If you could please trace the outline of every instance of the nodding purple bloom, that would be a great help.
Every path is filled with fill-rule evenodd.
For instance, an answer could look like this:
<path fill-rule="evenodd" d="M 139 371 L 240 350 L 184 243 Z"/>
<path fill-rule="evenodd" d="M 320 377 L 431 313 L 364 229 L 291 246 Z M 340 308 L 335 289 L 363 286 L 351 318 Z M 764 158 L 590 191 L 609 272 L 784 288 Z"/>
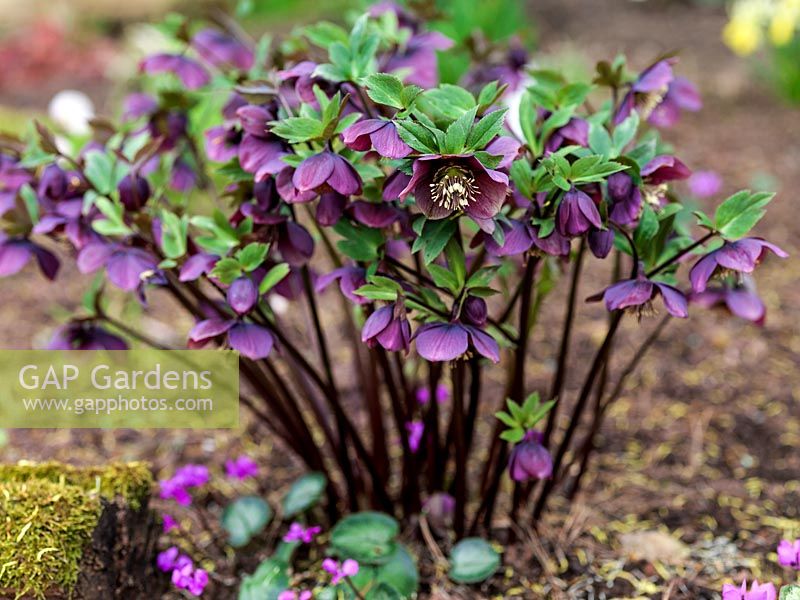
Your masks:
<path fill-rule="evenodd" d="M 328 192 L 322 194 L 319 199 L 316 210 L 316 219 L 319 224 L 325 227 L 331 227 L 337 224 L 343 215 L 347 204 L 347 198 L 344 196 L 335 192 Z"/>
<path fill-rule="evenodd" d="M 179 279 L 181 282 L 194 281 L 212 271 L 219 258 L 218 256 L 200 252 L 188 258 L 181 267 L 179 274 Z"/>
<path fill-rule="evenodd" d="M 121 338 L 109 332 L 100 326 L 90 321 L 73 321 L 56 329 L 47 347 L 51 350 L 128 350 L 128 344 Z"/>
<path fill-rule="evenodd" d="M 429 497 L 425 502 L 422 509 L 431 523 L 431 524 L 440 529 L 444 529 L 452 523 L 456 503 L 454 497 L 444 492 L 436 492 Z"/>
<path fill-rule="evenodd" d="M 204 466 L 195 464 L 188 464 L 177 470 L 172 478 L 164 479 L 159 481 L 160 493 L 160 498 L 165 499 L 173 499 L 179 504 L 183 506 L 187 506 L 191 504 L 191 496 L 188 490 L 192 488 L 199 487 L 206 484 L 209 479 L 208 469 Z"/>
<path fill-rule="evenodd" d="M 424 432 L 424 424 L 422 421 L 415 420 L 405 424 L 407 435 L 408 444 L 412 453 L 416 453 L 419 449 L 421 444 Z"/>
<path fill-rule="evenodd" d="M 722 247 L 707 254 L 692 267 L 689 277 L 694 292 L 700 292 L 704 291 L 710 278 L 716 273 L 735 272 L 748 274 L 753 272 L 756 266 L 764 259 L 768 250 L 782 258 L 786 258 L 788 254 L 778 247 L 760 238 L 745 238 L 735 241 L 726 241 Z"/>
<path fill-rule="evenodd" d="M 227 342 L 230 347 L 251 360 L 256 360 L 268 357 L 274 345 L 274 339 L 270 331 L 261 326 L 236 320 L 226 320 L 218 318 L 212 318 L 197 323 L 189 334 L 190 346 L 195 347 L 200 347 L 212 340 L 227 334 Z"/>
<path fill-rule="evenodd" d="M 316 191 L 312 190 L 302 192 L 298 190 L 293 181 L 294 174 L 297 172 L 293 167 L 286 167 L 278 173 L 275 179 L 276 188 L 281 198 L 290 204 L 295 203 L 304 203 L 312 201 L 318 195 Z M 321 194 L 325 195 L 325 191 Z"/>
<path fill-rule="evenodd" d="M 747 584 L 745 579 L 740 587 L 730 584 L 724 584 L 722 591 L 722 600 L 777 600 L 777 593 L 772 583 L 759 584 L 757 580 L 753 581 L 749 591 L 747 589 Z"/>
<path fill-rule="evenodd" d="M 258 298 L 258 291 L 255 284 L 250 276 L 245 275 L 238 278 L 231 283 L 227 291 L 227 301 L 229 305 L 237 314 L 242 315 L 247 313 L 256 305 Z"/>
<path fill-rule="evenodd" d="M 366 284 L 366 272 L 364 268 L 355 266 L 346 266 L 334 270 L 318 278 L 315 284 L 315 289 L 318 293 L 323 291 L 334 281 L 338 280 L 340 289 L 343 295 L 356 304 L 363 305 L 372 301 L 360 295 L 355 294 L 354 291 Z"/>
<path fill-rule="evenodd" d="M 592 229 L 587 236 L 590 250 L 595 257 L 602 259 L 608 256 L 613 246 L 615 236 L 613 231 L 609 229 Z"/>
<path fill-rule="evenodd" d="M 691 171 L 684 163 L 674 156 L 668 155 L 659 155 L 650 160 L 641 170 L 642 181 L 647 185 L 656 186 L 672 181 L 687 179 L 691 175 Z"/>
<path fill-rule="evenodd" d="M 316 191 L 322 189 L 330 189 L 346 196 L 361 193 L 361 178 L 351 164 L 344 157 L 329 151 L 325 151 L 306 158 L 297 168 L 292 178 L 293 185 L 301 192 Z"/>
<path fill-rule="evenodd" d="M 507 169 L 519 155 L 522 148 L 522 144 L 512 137 L 508 136 L 499 136 L 495 138 L 486 146 L 485 151 L 492 156 L 498 156 L 503 157 L 496 167 L 498 169 Z"/>
<path fill-rule="evenodd" d="M 687 299 L 679 290 L 667 284 L 649 279 L 644 275 L 640 265 L 640 274 L 634 279 L 621 281 L 607 288 L 602 295 L 608 311 L 627 309 L 634 309 L 640 318 L 647 313 L 652 313 L 652 301 L 657 295 L 661 295 L 665 306 L 668 312 L 675 317 L 684 318 L 688 317 Z M 596 296 L 589 299 L 595 300 L 600 298 Z"/>
<path fill-rule="evenodd" d="M 403 191 L 408 185 L 412 178 L 398 169 L 388 176 L 385 181 L 383 186 L 382 195 L 383 200 L 387 202 L 399 200 Z"/>
<path fill-rule="evenodd" d="M 415 160 L 413 167 L 413 176 L 400 195 L 400 199 L 413 192 L 417 206 L 428 219 L 441 219 L 461 211 L 476 219 L 490 219 L 500 211 L 509 189 L 507 175 L 499 171 L 486 168 L 475 156 L 465 155 L 444 156 L 440 155 L 425 155 Z"/>
<path fill-rule="evenodd" d="M 348 208 L 348 212 L 354 220 L 366 226 L 379 229 L 388 227 L 399 220 L 402 216 L 402 212 L 392 204 L 380 202 L 357 201 L 350 204 Z"/>
<path fill-rule="evenodd" d="M 708 198 L 717 194 L 722 189 L 722 180 L 718 173 L 711 171 L 697 171 L 690 176 L 687 182 L 691 193 L 698 198 Z"/>
<path fill-rule="evenodd" d="M 164 572 L 169 572 L 173 570 L 177 561 L 179 554 L 179 549 L 175 546 L 173 546 L 161 552 L 157 556 L 156 564 L 159 569 Z"/>
<path fill-rule="evenodd" d="M 258 463 L 248 456 L 246 455 L 242 455 L 237 458 L 232 460 L 227 460 L 225 463 L 225 469 L 228 477 L 240 480 L 244 480 L 258 475 L 259 469 Z"/>
<path fill-rule="evenodd" d="M 545 237 L 539 237 L 540 228 L 535 226 L 531 228 L 532 236 L 532 240 L 534 245 L 540 254 L 565 257 L 569 255 L 571 246 L 570 242 L 570 238 L 562 235 L 555 228 L 550 234 Z"/>
<path fill-rule="evenodd" d="M 362 331 L 362 341 L 373 349 L 377 344 L 390 351 L 408 351 L 411 335 L 411 330 L 406 314 L 406 309 L 402 302 L 398 301 L 378 309 L 369 316 L 365 322 Z"/>
<path fill-rule="evenodd" d="M 359 566 L 358 562 L 352 559 L 346 559 L 341 564 L 333 558 L 325 558 L 322 563 L 322 569 L 331 574 L 332 575 L 331 582 L 332 585 L 337 585 L 346 577 L 354 577 L 359 571 Z"/>
<path fill-rule="evenodd" d="M 494 256 L 502 257 L 522 254 L 530 250 L 534 243 L 532 227 L 526 222 L 510 219 L 500 225 L 504 233 L 503 246 L 499 245 L 494 238 L 489 236 L 484 233 L 480 233 L 475 239 L 477 241 L 483 240 L 484 245 L 488 253 Z"/>
<path fill-rule="evenodd" d="M 293 522 L 290 526 L 288 531 L 282 538 L 285 543 L 294 542 L 298 541 L 307 544 L 312 543 L 316 535 L 318 535 L 323 529 L 319 526 L 312 526 L 306 527 L 298 522 Z"/>
<path fill-rule="evenodd" d="M 733 315 L 752 322 L 758 325 L 763 325 L 766 315 L 766 308 L 763 302 L 749 284 L 745 281 L 745 285 L 725 285 L 715 288 L 708 288 L 702 292 L 691 294 L 690 301 L 705 308 L 724 306 Z"/>
<path fill-rule="evenodd" d="M 532 429 L 526 432 L 522 440 L 514 446 L 510 454 L 508 466 L 511 478 L 515 481 L 521 482 L 533 479 L 545 479 L 552 476 L 553 465 L 550 453 L 542 444 L 543 436 L 541 432 Z"/>
<path fill-rule="evenodd" d="M 391 121 L 380 119 L 364 119 L 353 124 L 343 131 L 342 139 L 346 146 L 357 151 L 367 151 L 373 148 L 383 157 L 397 159 L 404 158 L 413 151 L 398 135 L 395 124 Z"/>
<path fill-rule="evenodd" d="M 586 120 L 577 117 L 573 117 L 563 126 L 553 132 L 545 145 L 545 154 L 553 153 L 563 146 L 571 144 L 586 147 L 588 146 L 589 124 Z"/>
<path fill-rule="evenodd" d="M 197 175 L 194 169 L 185 161 L 180 159 L 175 159 L 170 176 L 170 188 L 177 191 L 186 193 L 195 188 L 197 183 Z"/>
<path fill-rule="evenodd" d="M 677 62 L 677 58 L 666 58 L 658 61 L 643 71 L 631 85 L 630 89 L 623 98 L 614 117 L 614 124 L 618 125 L 628 117 L 636 107 L 643 119 L 647 119 L 658 104 L 662 101 L 668 90 L 670 84 L 674 78 L 672 66 Z"/>
<path fill-rule="evenodd" d="M 256 182 L 262 182 L 271 175 L 276 175 L 287 167 L 286 163 L 282 160 L 288 153 L 283 143 L 268 133 L 268 123 L 275 118 L 274 111 L 264 106 L 246 105 L 238 108 L 236 114 L 241 122 L 244 134 L 238 147 L 238 156 L 241 167 L 247 172 L 254 174 Z"/>
<path fill-rule="evenodd" d="M 56 256 L 50 251 L 26 238 L 18 237 L 9 237 L 4 233 L 0 231 L 0 277 L 13 275 L 22 270 L 31 258 L 35 257 L 41 272 L 50 280 L 55 279 L 60 265 Z"/>
<path fill-rule="evenodd" d="M 501 61 L 494 61 L 491 57 L 486 61 L 481 61 L 462 78 L 461 85 L 477 94 L 487 84 L 496 81 L 501 85 L 507 85 L 509 91 L 515 91 L 521 87 L 526 77 L 526 68 L 530 58 L 528 50 L 524 47 L 518 38 L 512 38 L 509 42 L 508 51 L 501 57 Z"/>
<path fill-rule="evenodd" d="M 447 323 L 432 323 L 424 324 L 416 330 L 413 337 L 416 341 L 417 353 L 430 362 L 440 362 L 454 360 L 462 356 L 470 350 L 476 351 L 481 355 L 496 363 L 499 362 L 499 347 L 493 337 L 477 327 L 456 321 Z"/>
<path fill-rule="evenodd" d="M 178 522 L 170 515 L 165 513 L 162 518 L 163 519 L 162 528 L 163 533 L 170 533 L 171 531 L 180 529 Z M 161 570 L 166 570 L 165 568 Z"/>
<path fill-rule="evenodd" d="M 206 29 L 198 32 L 192 39 L 192 45 L 199 55 L 210 64 L 219 68 L 232 67 L 242 71 L 248 71 L 253 65 L 254 59 L 252 51 L 239 41 L 233 37 L 214 29 Z"/>
<path fill-rule="evenodd" d="M 573 188 L 563 196 L 557 211 L 557 230 L 563 236 L 579 236 L 593 228 L 602 229 L 602 220 L 598 209 L 591 197 L 582 191 Z"/>
<path fill-rule="evenodd" d="M 210 128 L 204 132 L 206 153 L 211 160 L 215 162 L 226 163 L 237 157 L 239 153 L 239 146 L 242 139 L 242 135 L 241 131 L 230 125 L 221 125 Z"/>
<path fill-rule="evenodd" d="M 639 217 L 642 207 L 642 196 L 639 187 L 634 184 L 633 180 L 628 174 L 619 172 L 611 175 L 607 181 L 607 189 L 610 208 L 609 218 L 615 223 L 619 225 L 627 225 L 636 221 Z"/>
<path fill-rule="evenodd" d="M 453 46 L 453 41 L 439 32 L 425 32 L 412 35 L 405 45 L 405 51 L 394 54 L 382 69 L 385 72 L 401 71 L 403 74 L 402 78 L 405 83 L 417 85 L 425 89 L 435 87 L 439 84 L 439 76 L 437 51 L 447 50 Z"/>
<path fill-rule="evenodd" d="M 202 87 L 210 82 L 210 76 L 206 69 L 196 61 L 183 55 L 162 53 L 145 58 L 140 64 L 140 70 L 148 74 L 168 73 L 172 73 L 178 77 L 186 88 L 192 90 Z"/>
<path fill-rule="evenodd" d="M 157 259 L 143 249 L 112 244 L 98 243 L 91 243 L 84 247 L 79 254 L 77 260 L 78 269 L 83 273 L 94 272 L 105 265 L 108 279 L 114 285 L 126 291 L 133 291 L 140 287 L 148 277 L 154 274 L 157 268 Z"/>
<path fill-rule="evenodd" d="M 314 251 L 314 241 L 307 229 L 301 225 L 293 221 L 288 221 L 277 225 L 277 247 L 280 254 L 283 259 L 292 266 L 301 266 L 307 263 L 312 256 Z"/>
<path fill-rule="evenodd" d="M 479 327 L 483 327 L 486 323 L 488 319 L 488 308 L 484 299 L 474 296 L 467 296 L 462 306 L 461 314 L 461 318 L 465 323 Z"/>
<path fill-rule="evenodd" d="M 800 570 L 800 539 L 792 541 L 782 539 L 777 548 L 778 561 L 781 566 L 788 567 L 796 570 Z"/>
<path fill-rule="evenodd" d="M 676 77 L 669 83 L 665 97 L 652 111 L 647 121 L 657 127 L 670 127 L 679 121 L 682 110 L 693 112 L 699 111 L 703 104 L 698 89 L 688 79 L 681 77 Z"/>
<path fill-rule="evenodd" d="M 118 185 L 119 199 L 128 211 L 135 212 L 142 208 L 150 197 L 151 190 L 147 179 L 136 173 L 130 173 L 121 180 Z"/>
<path fill-rule="evenodd" d="M 449 390 L 445 384 L 441 383 L 436 385 L 435 393 L 435 397 L 438 404 L 446 403 L 450 397 Z M 416 399 L 419 404 L 426 405 L 431 400 L 430 388 L 424 386 L 417 389 L 416 394 Z"/>
<path fill-rule="evenodd" d="M 126 96 L 123 102 L 123 120 L 134 120 L 144 116 L 150 116 L 158 110 L 158 100 L 153 96 L 149 94 L 140 92 L 135 92 Z"/>

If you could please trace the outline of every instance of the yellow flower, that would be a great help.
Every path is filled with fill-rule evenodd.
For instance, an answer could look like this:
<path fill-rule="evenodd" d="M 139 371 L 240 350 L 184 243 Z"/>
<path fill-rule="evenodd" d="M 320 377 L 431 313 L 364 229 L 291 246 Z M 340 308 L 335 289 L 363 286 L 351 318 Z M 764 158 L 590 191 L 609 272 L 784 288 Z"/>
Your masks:
<path fill-rule="evenodd" d="M 748 55 L 753 53 L 760 45 L 762 38 L 762 33 L 757 23 L 752 21 L 737 18 L 733 18 L 726 25 L 723 31 L 723 40 L 733 51 L 740 55 Z"/>
<path fill-rule="evenodd" d="M 781 46 L 790 43 L 794 35 L 795 28 L 800 20 L 800 0 L 785 0 L 778 5 L 769 25 L 769 34 L 771 42 L 777 46 Z"/>

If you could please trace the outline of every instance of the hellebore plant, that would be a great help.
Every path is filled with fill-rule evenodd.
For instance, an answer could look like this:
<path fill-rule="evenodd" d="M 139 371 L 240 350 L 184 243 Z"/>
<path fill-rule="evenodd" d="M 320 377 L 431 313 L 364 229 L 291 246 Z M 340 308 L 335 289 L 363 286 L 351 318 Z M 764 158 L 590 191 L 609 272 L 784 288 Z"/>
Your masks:
<path fill-rule="evenodd" d="M 691 169 L 664 147 L 655 127 L 672 124 L 680 111 L 700 108 L 696 89 L 675 75 L 676 57 L 661 58 L 637 74 L 621 59 L 598 63 L 594 82 L 567 81 L 559 72 L 533 70 L 521 46 L 477 56 L 460 84 L 440 82 L 436 52 L 454 44 L 411 12 L 383 2 L 348 29 L 328 23 L 303 27 L 271 46 L 267 37 L 255 45 L 238 29 L 181 24 L 173 40 L 185 50 L 143 59 L 141 90 L 127 100 L 120 125 L 98 120 L 92 140 L 60 139 L 38 123 L 30 140 L 0 139 L 1 275 L 14 275 L 35 257 L 46 277 L 56 277 L 58 263 L 43 238 L 65 243 L 83 273 L 97 273 L 80 315 L 55 333 L 53 348 L 118 348 L 127 342 L 161 345 L 110 313 L 109 293 L 124 293 L 147 308 L 150 295 L 170 296 L 196 323 L 185 335 L 189 347 L 220 345 L 240 351 L 243 402 L 258 423 L 323 481 L 327 519 L 370 507 L 410 525 L 426 506 L 452 506 L 445 519 L 455 538 L 491 530 L 499 509 L 518 519 L 540 519 L 554 492 L 578 490 L 604 416 L 636 364 L 616 365 L 613 345 L 628 310 L 642 317 L 664 305 L 668 318 L 686 318 L 695 307 L 725 305 L 733 314 L 761 323 L 765 312 L 749 277 L 766 255 L 786 256 L 780 248 L 750 234 L 773 195 L 741 191 L 721 203 L 712 215 L 686 210 L 672 185 L 690 177 Z M 572 340 L 581 279 L 588 271 L 609 285 L 597 295 L 609 312 L 606 334 L 587 360 L 573 360 Z M 544 327 L 559 341 L 553 378 L 546 390 L 531 390 L 526 366 L 547 359 L 530 345 L 533 326 Z M 186 505 L 207 474 L 192 468 L 162 483 L 161 497 Z M 245 483 L 259 476 L 257 466 L 239 458 L 227 466 L 232 477 Z M 226 513 L 233 543 L 249 543 L 232 511 Z M 503 392 L 485 383 L 488 368 L 508 374 Z M 477 432 L 481 418 L 504 408 L 488 435 Z M 562 273 L 568 297 L 545 309 Z M 345 562 L 335 567 L 345 580 L 367 576 Z M 368 565 L 376 557 L 341 551 L 335 556 Z M 650 348 L 667 321 L 662 319 L 634 356 Z M 497 559 L 470 537 L 461 549 Z M 582 380 L 576 396 L 565 392 L 567 379 Z M 454 577 L 470 584 L 480 579 L 456 570 Z M 627 328 L 648 327 L 645 319 L 625 321 Z M 192 568 L 178 576 L 188 586 Z"/>

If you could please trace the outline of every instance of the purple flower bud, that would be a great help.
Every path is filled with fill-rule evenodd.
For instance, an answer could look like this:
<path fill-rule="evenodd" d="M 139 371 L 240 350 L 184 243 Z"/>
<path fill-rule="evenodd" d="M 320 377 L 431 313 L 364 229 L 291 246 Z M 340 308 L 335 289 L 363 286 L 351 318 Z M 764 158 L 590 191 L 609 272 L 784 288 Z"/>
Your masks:
<path fill-rule="evenodd" d="M 416 453 L 419 449 L 421 444 L 424 432 L 424 422 L 415 420 L 405 424 L 408 437 L 408 444 L 412 453 Z"/>
<path fill-rule="evenodd" d="M 233 281 L 227 291 L 227 300 L 230 307 L 240 315 L 244 314 L 250 311 L 256 303 L 258 299 L 258 291 L 251 277 L 247 276 L 242 276 Z"/>
<path fill-rule="evenodd" d="M 322 528 L 319 526 L 312 526 L 306 527 L 298 522 L 293 522 L 287 532 L 283 537 L 283 541 L 288 542 L 292 542 L 299 541 L 306 544 L 312 543 L 315 536 L 321 532 Z"/>
<path fill-rule="evenodd" d="M 150 187 L 146 178 L 134 173 L 130 173 L 121 180 L 118 185 L 118 189 L 120 200 L 127 210 L 133 212 L 140 210 L 150 197 Z"/>
<path fill-rule="evenodd" d="M 361 193 L 361 178 L 351 164 L 344 157 L 329 151 L 325 151 L 306 158 L 298 167 L 292 178 L 293 183 L 300 192 L 318 190 L 324 186 L 346 196 Z"/>
<path fill-rule="evenodd" d="M 614 240 L 614 232 L 609 229 L 604 230 L 592 229 L 588 235 L 588 241 L 589 247 L 594 256 L 601 259 L 605 258 L 610 252 L 613 246 Z"/>
<path fill-rule="evenodd" d="M 48 345 L 48 349 L 55 350 L 94 350 L 98 349 L 113 350 L 125 350 L 129 347 L 124 340 L 93 323 L 86 321 L 74 321 L 57 329 Z"/>
<path fill-rule="evenodd" d="M 408 351 L 411 334 L 410 325 L 407 319 L 405 307 L 399 301 L 387 306 L 379 308 L 368 317 L 362 330 L 362 339 L 369 347 L 373 347 L 377 344 L 390 351 Z"/>
<path fill-rule="evenodd" d="M 586 232 L 593 227 L 599 229 L 603 228 L 600 214 L 593 200 L 585 193 L 574 188 L 563 196 L 558 208 L 557 217 L 557 230 L 563 236 L 579 236 Z"/>
<path fill-rule="evenodd" d="M 468 324 L 482 327 L 486 324 L 488 317 L 488 309 L 485 301 L 481 298 L 473 296 L 467 296 L 463 304 L 461 316 L 463 321 Z"/>
<path fill-rule="evenodd" d="M 552 476 L 553 465 L 550 453 L 542 444 L 543 435 L 535 430 L 529 430 L 525 435 L 522 441 L 515 445 L 510 454 L 508 467 L 511 478 L 515 481 L 521 482 L 533 479 L 544 479 Z"/>
<path fill-rule="evenodd" d="M 267 124 L 274 119 L 274 115 L 266 108 L 262 106 L 252 105 L 246 105 L 237 109 L 236 113 L 240 120 L 242 125 L 242 129 L 247 133 L 259 137 L 267 137 Z"/>
<path fill-rule="evenodd" d="M 432 525 L 439 530 L 446 530 L 452 523 L 455 507 L 455 498 L 449 494 L 442 492 L 438 492 L 431 495 L 425 502 L 423 506 L 423 511 Z"/>
<path fill-rule="evenodd" d="M 157 555 L 157 565 L 160 570 L 164 572 L 170 572 L 174 567 L 179 554 L 179 550 L 175 545 L 161 552 Z"/>

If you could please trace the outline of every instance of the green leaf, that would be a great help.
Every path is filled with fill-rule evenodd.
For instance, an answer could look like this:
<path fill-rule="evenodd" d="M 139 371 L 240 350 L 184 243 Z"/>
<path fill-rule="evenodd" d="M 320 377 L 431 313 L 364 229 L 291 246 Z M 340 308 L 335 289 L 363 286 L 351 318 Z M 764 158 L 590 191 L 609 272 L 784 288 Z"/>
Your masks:
<path fill-rule="evenodd" d="M 96 220 L 92 222 L 92 228 L 99 233 L 103 235 L 128 235 L 134 232 L 124 223 L 123 214 L 124 209 L 121 204 L 112 202 L 109 198 L 98 196 L 93 203 L 106 218 L 105 220 Z"/>
<path fill-rule="evenodd" d="M 457 276 L 453 273 L 437 264 L 433 263 L 425 265 L 431 275 L 436 286 L 447 289 L 455 295 L 459 290 L 459 285 Z"/>
<path fill-rule="evenodd" d="M 223 529 L 228 533 L 230 546 L 239 547 L 244 546 L 255 536 L 262 532 L 272 517 L 272 511 L 268 504 L 261 498 L 254 496 L 246 496 L 238 499 L 227 506 L 223 512 L 221 522 Z"/>
<path fill-rule="evenodd" d="M 445 134 L 445 152 L 451 154 L 459 154 L 463 152 L 469 133 L 473 125 L 477 111 L 477 107 L 473 107 L 462 115 L 452 123 L 448 127 Z"/>
<path fill-rule="evenodd" d="M 375 581 L 380 584 L 387 584 L 400 593 L 401 597 L 407 598 L 412 596 L 417 590 L 419 583 L 419 573 L 414 560 L 406 547 L 398 544 L 394 552 L 388 559 L 386 563 L 376 568 L 375 577 Z"/>
<path fill-rule="evenodd" d="M 239 591 L 238 600 L 277 600 L 280 593 L 289 587 L 290 581 L 287 571 L 287 566 L 282 562 L 271 558 L 263 561 L 253 574 L 244 576 Z"/>
<path fill-rule="evenodd" d="M 437 88 L 431 89 L 422 93 L 418 99 L 418 105 L 427 113 L 433 116 L 435 120 L 453 121 L 459 118 L 466 112 L 476 106 L 475 100 L 471 93 L 461 87 L 449 84 L 442 84 Z"/>
<path fill-rule="evenodd" d="M 162 210 L 161 214 L 162 228 L 162 248 L 167 258 L 174 259 L 180 258 L 186 253 L 187 249 L 188 218 L 185 216 L 179 217 L 175 214 L 166 210 Z"/>
<path fill-rule="evenodd" d="M 360 562 L 374 565 L 385 564 L 393 554 L 397 547 L 395 540 L 399 532 L 399 526 L 396 520 L 388 515 L 381 513 L 368 511 L 349 515 L 340 520 L 332 530 L 330 542 L 333 549 L 338 555 L 344 558 L 352 558 Z"/>
<path fill-rule="evenodd" d="M 238 260 L 230 257 L 226 257 L 217 261 L 209 276 L 217 279 L 226 285 L 231 283 L 242 274 L 242 270 Z"/>
<path fill-rule="evenodd" d="M 638 129 L 640 120 L 637 112 L 633 111 L 630 116 L 616 127 L 613 134 L 613 148 L 614 152 L 611 158 L 618 156 L 622 153 L 624 149 L 633 139 Z"/>
<path fill-rule="evenodd" d="M 424 154 L 433 154 L 437 152 L 438 145 L 436 139 L 431 131 L 424 126 L 416 122 L 409 120 L 401 120 L 395 122 L 398 134 L 405 143 L 415 150 Z"/>
<path fill-rule="evenodd" d="M 239 262 L 242 268 L 246 272 L 252 272 L 263 264 L 269 250 L 269 245 L 262 243 L 254 242 L 237 251 L 235 255 Z"/>
<path fill-rule="evenodd" d="M 488 542 L 479 538 L 466 538 L 456 544 L 453 548 L 450 555 L 450 565 L 449 578 L 455 582 L 468 584 L 481 582 L 489 578 L 500 567 L 500 556 Z"/>
<path fill-rule="evenodd" d="M 304 117 L 291 117 L 279 121 L 271 122 L 271 132 L 276 135 L 285 139 L 292 143 L 300 143 L 320 138 L 324 131 L 324 126 L 322 122 L 315 119 Z"/>
<path fill-rule="evenodd" d="M 634 234 L 634 241 L 638 247 L 642 247 L 651 239 L 655 236 L 658 231 L 659 225 L 658 219 L 654 211 L 650 206 L 645 204 L 641 215 L 639 224 Z"/>
<path fill-rule="evenodd" d="M 128 171 L 128 166 L 122 163 L 117 159 L 103 152 L 97 150 L 93 150 L 86 153 L 84 171 L 86 176 L 89 181 L 100 194 L 107 195 L 116 189 L 117 185 Z"/>
<path fill-rule="evenodd" d="M 792 584 L 791 585 L 783 586 L 780 591 L 779 600 L 800 600 L 800 586 Z"/>
<path fill-rule="evenodd" d="M 393 75 L 382 73 L 375 73 L 367 77 L 365 81 L 367 88 L 367 93 L 370 98 L 377 103 L 400 109 L 407 107 L 403 96 L 404 86 L 400 79 Z"/>
<path fill-rule="evenodd" d="M 284 279 L 289 273 L 291 269 L 290 265 L 287 263 L 280 263 L 271 268 L 266 274 L 259 284 L 259 295 L 265 294 Z"/>
<path fill-rule="evenodd" d="M 316 505 L 321 498 L 327 484 L 327 480 L 323 474 L 318 472 L 312 472 L 304 475 L 294 482 L 282 500 L 282 512 L 284 518 L 289 518 L 306 511 Z"/>
<path fill-rule="evenodd" d="M 470 132 L 466 142 L 466 146 L 468 150 L 474 150 L 483 148 L 496 136 L 502 131 L 505 116 L 507 109 L 499 109 L 491 112 L 482 117 L 474 126 Z"/>
<path fill-rule="evenodd" d="M 765 206 L 774 198 L 774 193 L 764 192 L 751 193 L 746 190 L 734 194 L 717 207 L 715 214 L 715 227 L 725 239 L 736 239 L 745 235 L 759 222 L 765 213 Z"/>
<path fill-rule="evenodd" d="M 589 137 L 589 146 L 592 151 L 605 157 L 610 158 L 613 150 L 613 144 L 612 139 L 605 127 L 601 124 L 590 122 Z"/>
<path fill-rule="evenodd" d="M 346 239 L 337 242 L 337 246 L 342 253 L 357 261 L 371 261 L 378 257 L 378 249 L 384 242 L 383 234 L 381 230 L 355 225 L 343 219 L 334 226 L 334 230 Z"/>
<path fill-rule="evenodd" d="M 519 427 L 514 427 L 504 431 L 500 435 L 501 439 L 513 444 L 520 442 L 525 436 L 525 430 Z"/>
<path fill-rule="evenodd" d="M 378 585 L 370 589 L 364 596 L 364 600 L 403 600 L 404 596 L 399 593 L 394 587 L 386 583 L 379 583 Z"/>
<path fill-rule="evenodd" d="M 325 49 L 335 42 L 339 42 L 345 44 L 349 42 L 349 37 L 347 32 L 339 26 L 326 21 L 320 21 L 320 22 L 307 26 L 302 29 L 302 34 L 306 36 L 313 44 Z"/>

